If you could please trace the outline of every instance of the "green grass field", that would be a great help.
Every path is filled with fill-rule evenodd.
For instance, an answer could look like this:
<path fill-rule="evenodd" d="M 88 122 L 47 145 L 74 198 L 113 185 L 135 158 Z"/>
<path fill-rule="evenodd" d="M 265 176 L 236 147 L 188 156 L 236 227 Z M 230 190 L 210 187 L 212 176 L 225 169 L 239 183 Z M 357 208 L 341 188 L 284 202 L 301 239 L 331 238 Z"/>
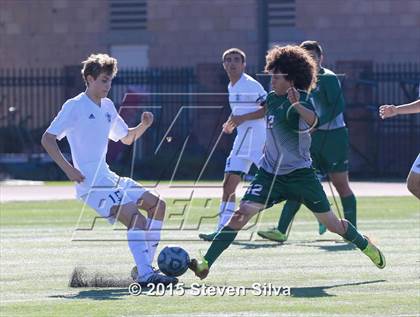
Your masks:
<path fill-rule="evenodd" d="M 126 244 L 124 231 L 98 220 L 90 231 L 94 212 L 86 209 L 81 216 L 82 205 L 77 201 L 1 203 L 1 264 L 0 268 L 1 302 L 0 315 L 5 316 L 132 316 L 145 315 L 180 316 L 420 316 L 420 204 L 412 197 L 359 198 L 359 229 L 374 239 L 387 257 L 387 267 L 380 271 L 358 250 L 336 241 L 337 237 L 329 233 L 319 238 L 317 232 L 317 225 L 312 215 L 306 210 L 300 212 L 295 220 L 288 242 L 282 245 L 256 239 L 250 240 L 253 231 L 276 224 L 280 207 L 276 206 L 262 213 L 258 223 L 240 235 L 238 240 L 218 259 L 205 283 L 209 285 L 219 286 L 228 285 L 250 288 L 256 282 L 290 287 L 292 296 L 257 296 L 249 292 L 244 296 L 194 296 L 189 286 L 198 281 L 189 271 L 180 278 L 187 288 L 184 296 L 175 295 L 155 296 L 150 295 L 130 296 L 126 287 L 90 288 L 68 288 L 69 276 L 75 267 L 83 266 L 87 272 L 120 280 L 127 279 L 133 263 Z M 193 256 L 210 244 L 196 240 L 198 232 L 213 230 L 215 219 L 203 218 L 198 230 L 197 224 L 202 216 L 216 216 L 218 200 L 194 200 L 191 205 L 185 200 L 168 200 L 168 218 L 160 248 L 168 244 L 180 244 Z"/>

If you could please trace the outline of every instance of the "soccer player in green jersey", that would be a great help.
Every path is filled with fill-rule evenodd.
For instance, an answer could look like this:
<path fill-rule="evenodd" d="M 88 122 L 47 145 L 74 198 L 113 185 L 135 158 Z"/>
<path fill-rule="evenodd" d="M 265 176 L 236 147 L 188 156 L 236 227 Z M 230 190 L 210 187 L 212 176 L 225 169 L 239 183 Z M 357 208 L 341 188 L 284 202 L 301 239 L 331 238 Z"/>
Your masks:
<path fill-rule="evenodd" d="M 322 67 L 323 51 L 319 43 L 315 41 L 305 41 L 299 46 L 306 50 L 313 58 L 317 65 L 318 72 L 316 88 L 312 92 L 310 97 L 312 98 L 316 112 L 319 117 L 319 123 L 317 128 L 312 134 L 312 142 L 310 151 L 313 162 L 313 166 L 322 174 L 327 174 L 339 194 L 345 218 L 356 227 L 356 199 L 349 185 L 348 170 L 348 152 L 349 146 L 348 133 L 343 116 L 345 105 L 340 83 L 335 73 L 328 69 Z M 283 208 L 282 213 L 276 228 L 270 230 L 258 231 L 258 235 L 266 239 L 274 241 L 282 242 L 287 240 L 287 230 L 295 215 L 301 206 L 301 202 L 292 200 L 287 200 Z M 319 223 L 319 233 L 323 234 L 326 230 L 325 226 Z"/>
<path fill-rule="evenodd" d="M 328 229 L 354 244 L 366 254 L 378 268 L 385 268 L 385 258 L 378 248 L 374 245 L 353 226 L 349 221 L 340 219 L 332 212 L 327 198 L 313 168 L 309 150 L 311 142 L 310 129 L 317 124 L 318 119 L 308 96 L 305 92 L 315 86 L 316 74 L 316 64 L 305 49 L 297 46 L 288 46 L 282 47 L 276 46 L 267 53 L 265 70 L 271 75 L 273 91 L 268 94 L 264 109 L 266 113 L 267 133 L 265 146 L 260 168 L 255 178 L 229 222 L 218 233 L 201 261 L 193 258 L 188 266 L 201 280 L 207 276 L 211 267 L 224 250 L 229 247 L 236 237 L 239 230 L 243 228 L 252 217 L 261 211 L 279 202 L 289 199 L 302 202 L 312 211 L 320 223 L 324 224 Z"/>

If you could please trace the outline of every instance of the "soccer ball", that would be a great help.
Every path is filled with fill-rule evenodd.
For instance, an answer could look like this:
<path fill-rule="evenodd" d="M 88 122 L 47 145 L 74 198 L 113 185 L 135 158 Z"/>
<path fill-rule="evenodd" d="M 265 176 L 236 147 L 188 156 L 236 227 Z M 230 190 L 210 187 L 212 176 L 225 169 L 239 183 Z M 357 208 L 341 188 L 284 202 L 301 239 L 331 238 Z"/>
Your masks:
<path fill-rule="evenodd" d="M 157 260 L 159 269 L 163 273 L 168 276 L 179 276 L 186 272 L 190 259 L 188 253 L 182 248 L 177 246 L 173 246 L 169 247 L 167 245 L 160 253 Z"/>

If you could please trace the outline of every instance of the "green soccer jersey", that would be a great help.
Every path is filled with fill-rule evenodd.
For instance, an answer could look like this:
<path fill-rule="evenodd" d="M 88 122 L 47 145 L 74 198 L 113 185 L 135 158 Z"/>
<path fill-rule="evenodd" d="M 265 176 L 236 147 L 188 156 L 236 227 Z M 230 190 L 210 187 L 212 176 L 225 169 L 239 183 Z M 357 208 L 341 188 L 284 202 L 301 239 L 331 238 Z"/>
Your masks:
<path fill-rule="evenodd" d="M 268 94 L 266 102 L 266 114 L 267 126 L 266 141 L 263 156 L 261 160 L 261 166 L 266 172 L 277 175 L 285 175 L 297 169 L 310 167 L 312 163 L 310 153 L 311 138 L 308 125 L 291 105 L 287 98 L 287 95 L 276 95 L 273 91 Z M 314 111 L 313 105 L 305 92 L 300 91 L 300 103 L 304 106 Z"/>
<path fill-rule="evenodd" d="M 321 68 L 318 74 L 317 86 L 311 93 L 315 109 L 319 118 L 319 123 L 318 130 L 331 130 L 344 127 L 345 125 L 343 113 L 344 112 L 345 104 L 340 82 L 335 73 L 330 70 L 325 68 Z"/>

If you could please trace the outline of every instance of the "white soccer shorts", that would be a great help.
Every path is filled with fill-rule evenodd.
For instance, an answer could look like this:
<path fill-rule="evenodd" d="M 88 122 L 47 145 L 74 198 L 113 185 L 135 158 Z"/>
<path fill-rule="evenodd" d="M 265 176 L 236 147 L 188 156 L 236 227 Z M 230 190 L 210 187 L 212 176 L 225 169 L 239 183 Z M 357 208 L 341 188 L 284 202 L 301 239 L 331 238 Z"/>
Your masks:
<path fill-rule="evenodd" d="M 102 178 L 95 187 L 91 189 L 89 193 L 80 197 L 84 202 L 98 213 L 102 217 L 107 219 L 111 224 L 115 223 L 116 217 L 110 216 L 111 208 L 115 206 L 123 205 L 132 202 L 136 204 L 146 191 L 142 186 L 130 178 L 124 177 L 120 177 L 114 173 Z"/>
<path fill-rule="evenodd" d="M 263 150 L 265 142 L 265 133 L 259 138 L 252 139 L 248 137 L 244 137 L 239 134 L 235 139 L 232 150 L 226 161 L 225 168 L 225 173 L 232 172 L 240 172 L 246 174 L 248 173 L 253 163 L 259 168 L 259 162 L 263 154 Z"/>

